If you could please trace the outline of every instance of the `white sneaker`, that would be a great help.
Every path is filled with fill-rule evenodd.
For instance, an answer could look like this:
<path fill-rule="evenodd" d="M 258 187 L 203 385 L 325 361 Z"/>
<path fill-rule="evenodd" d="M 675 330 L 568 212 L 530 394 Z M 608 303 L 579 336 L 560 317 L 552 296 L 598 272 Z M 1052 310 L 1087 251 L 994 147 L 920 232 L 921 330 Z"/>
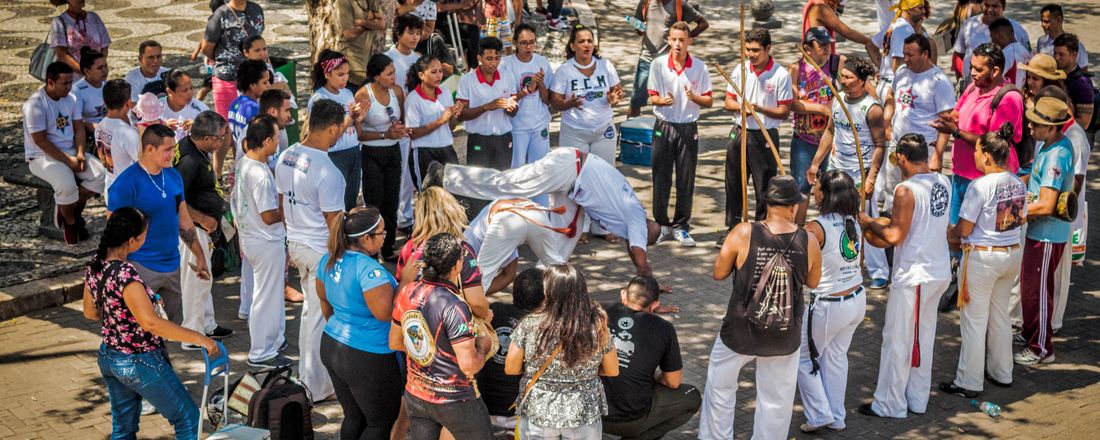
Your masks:
<path fill-rule="evenodd" d="M 682 246 L 687 247 L 696 247 L 696 242 L 690 235 L 686 229 L 678 228 L 673 228 L 673 236 L 679 241 Z"/>
<path fill-rule="evenodd" d="M 660 226 L 660 232 L 659 236 L 656 241 L 655 244 L 663 242 L 668 240 L 672 238 L 672 232 L 670 227 L 666 226 Z"/>
<path fill-rule="evenodd" d="M 569 30 L 569 24 L 563 19 L 547 19 L 547 25 L 551 30 L 560 31 L 565 31 Z"/>
<path fill-rule="evenodd" d="M 1055 360 L 1055 356 L 1053 354 L 1044 358 L 1040 358 L 1039 356 L 1029 349 L 1025 349 L 1014 356 L 1014 363 L 1024 366 L 1032 366 L 1040 363 L 1045 364 L 1051 363 Z"/>
<path fill-rule="evenodd" d="M 155 407 L 149 402 L 145 400 L 142 400 L 141 405 L 141 415 L 148 415 L 155 414 L 157 411 Z"/>

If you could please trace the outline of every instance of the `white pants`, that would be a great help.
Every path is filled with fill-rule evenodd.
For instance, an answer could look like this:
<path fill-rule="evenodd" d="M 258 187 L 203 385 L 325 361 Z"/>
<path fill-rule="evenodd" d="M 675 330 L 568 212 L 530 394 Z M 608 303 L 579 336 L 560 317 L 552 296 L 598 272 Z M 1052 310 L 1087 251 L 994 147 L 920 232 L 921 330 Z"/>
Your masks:
<path fill-rule="evenodd" d="M 1011 288 L 1009 302 L 1009 314 L 1011 325 L 1016 329 L 1022 328 L 1023 323 L 1020 293 L 1020 285 L 1018 280 Z M 1026 243 L 1026 237 L 1027 223 L 1024 223 L 1020 228 L 1020 244 Z"/>
<path fill-rule="evenodd" d="M 554 428 L 538 426 L 532 423 L 525 417 L 521 417 L 520 428 L 521 435 L 517 438 L 536 440 L 600 440 L 602 437 L 602 420 L 599 420 L 594 423 L 577 427 L 567 428 Z"/>
<path fill-rule="evenodd" d="M 954 385 L 964 389 L 974 391 L 984 391 L 984 373 L 988 372 L 991 377 L 999 382 L 1011 383 L 1013 364 L 1011 325 L 1009 318 L 1009 298 L 1011 289 L 1019 280 L 1023 250 L 1018 247 L 1009 251 L 970 251 L 966 259 L 966 284 L 969 301 L 960 311 L 961 318 L 960 329 L 962 342 L 958 367 Z"/>
<path fill-rule="evenodd" d="M 197 257 L 181 239 L 179 243 L 179 251 L 181 256 L 180 273 L 183 319 L 182 326 L 200 333 L 210 333 L 218 327 L 215 318 L 211 291 L 212 287 L 212 280 L 202 280 L 191 266 L 193 264 L 197 265 Z M 196 226 L 195 231 L 196 241 L 203 251 L 203 256 L 207 268 L 211 267 L 210 259 L 213 248 L 209 235 L 205 230 Z"/>
<path fill-rule="evenodd" d="M 274 357 L 285 339 L 285 303 L 284 296 L 286 255 L 284 242 L 280 241 L 271 241 L 243 239 L 240 242 L 244 259 L 250 262 L 248 273 L 253 281 L 253 288 L 250 292 L 251 301 L 248 311 L 248 318 L 250 341 L 249 360 L 262 361 Z M 244 277 L 246 268 L 242 266 L 242 278 Z"/>
<path fill-rule="evenodd" d="M 618 141 L 618 133 L 613 124 L 609 124 L 606 128 L 591 130 L 578 129 L 562 124 L 559 135 L 559 146 L 576 148 L 583 152 L 597 155 L 614 166 Z M 586 233 L 590 232 L 596 235 L 603 235 L 609 233 L 595 223 L 586 218 L 582 229 Z"/>
<path fill-rule="evenodd" d="M 79 202 L 79 190 L 77 180 L 80 179 L 79 186 L 95 193 L 100 194 L 104 193 L 106 170 L 103 165 L 91 154 L 85 154 L 85 167 L 84 171 L 74 173 L 67 165 L 48 156 L 44 156 L 33 159 L 28 162 L 29 169 L 33 175 L 46 181 L 54 191 L 55 202 L 59 205 L 71 205 Z"/>
<path fill-rule="evenodd" d="M 512 132 L 513 157 L 512 157 L 511 168 L 517 168 L 523 165 L 534 162 L 542 158 L 548 153 L 550 144 L 549 139 L 549 133 L 548 129 L 539 129 L 541 130 L 521 131 L 517 130 Z"/>
<path fill-rule="evenodd" d="M 1052 329 L 1056 331 L 1062 329 L 1064 313 L 1066 308 L 1071 282 L 1071 272 L 1073 248 L 1073 231 L 1078 229 L 1087 228 L 1087 222 L 1083 221 L 1087 216 L 1083 210 L 1077 221 L 1072 223 L 1070 235 L 1068 238 L 1066 247 L 1063 253 L 1062 258 L 1055 272 L 1054 305 L 1052 320 Z M 1080 208 L 1087 211 L 1087 203 Z"/>
<path fill-rule="evenodd" d="M 813 367 L 807 339 L 807 331 L 802 331 L 802 343 L 800 348 L 797 381 L 808 425 L 814 426 L 829 426 L 835 429 L 845 428 L 845 398 L 848 376 L 848 350 L 855 331 L 863 321 L 866 309 L 866 292 L 861 292 L 852 298 L 842 301 L 815 301 L 813 310 L 807 310 L 806 314 L 813 313 L 811 333 L 818 353 L 819 371 L 815 374 L 811 374 Z"/>
<path fill-rule="evenodd" d="M 926 412 L 931 383 L 931 376 L 939 299 L 951 281 L 946 279 L 926 282 L 919 286 L 907 286 L 892 282 L 888 296 L 881 351 L 879 373 L 872 409 L 881 417 L 905 418 L 908 410 L 920 414 Z M 919 348 L 919 358 L 913 359 L 915 338 Z"/>
<path fill-rule="evenodd" d="M 553 225 L 548 215 L 554 215 L 541 210 L 524 210 L 521 215 L 508 211 L 499 211 L 493 214 L 487 228 L 481 247 L 478 251 L 477 263 L 481 270 L 483 290 L 487 291 L 502 267 L 510 262 L 513 252 L 521 245 L 526 243 L 544 266 L 567 262 L 581 235 L 576 234 L 571 238 L 561 233 L 546 228 L 523 217 L 523 215 L 543 225 Z"/>
<path fill-rule="evenodd" d="M 556 148 L 548 153 L 544 158 L 521 167 L 502 171 L 489 168 L 451 164 L 446 164 L 444 171 L 444 188 L 453 194 L 485 200 L 492 200 L 500 198 L 520 197 L 531 198 L 544 194 L 557 193 L 566 194 L 572 190 L 579 174 L 577 167 L 577 156 L 573 149 L 566 148 Z"/>
<path fill-rule="evenodd" d="M 761 357 L 736 353 L 728 348 L 718 337 L 711 351 L 700 417 L 699 438 L 704 440 L 717 439 L 726 440 L 734 437 L 734 425 L 739 374 L 742 368 L 749 362 L 756 360 L 755 378 L 756 398 L 753 432 L 752 439 L 786 439 L 788 434 L 796 386 L 799 355 L 795 352 L 783 356 Z"/>
<path fill-rule="evenodd" d="M 288 242 L 290 259 L 298 269 L 300 274 L 301 290 L 305 297 L 301 315 L 298 345 L 300 358 L 299 363 L 299 379 L 310 391 L 314 400 L 323 400 L 335 392 L 330 378 L 320 356 L 320 343 L 326 322 L 321 311 L 320 300 L 316 289 L 317 269 L 323 254 L 314 250 L 307 245 L 295 242 Z"/>
<path fill-rule="evenodd" d="M 884 249 L 876 247 L 865 241 L 864 242 L 864 263 L 867 271 L 872 279 L 890 279 L 890 274 L 891 268 Z M 877 198 L 873 195 L 871 200 L 868 200 L 866 209 L 870 217 L 879 217 L 879 212 Z M 878 193 L 879 182 L 883 181 L 880 174 L 876 181 L 874 193 Z"/>
<path fill-rule="evenodd" d="M 408 137 L 400 139 L 399 145 L 401 152 L 401 183 L 399 195 L 399 206 L 397 214 L 397 223 L 398 227 L 407 227 L 412 225 L 413 221 L 413 198 L 415 187 L 410 174 L 408 165 L 410 150 L 410 142 Z"/>

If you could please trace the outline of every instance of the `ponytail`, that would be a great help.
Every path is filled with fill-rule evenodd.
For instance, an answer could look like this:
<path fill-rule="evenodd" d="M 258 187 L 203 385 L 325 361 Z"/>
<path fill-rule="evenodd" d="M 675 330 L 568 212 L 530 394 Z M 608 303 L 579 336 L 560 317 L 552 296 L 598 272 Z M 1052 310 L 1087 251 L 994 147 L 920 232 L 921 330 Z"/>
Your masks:
<path fill-rule="evenodd" d="M 406 76 L 406 84 L 407 92 L 411 92 L 422 83 L 419 74 L 426 71 L 430 65 L 432 61 L 441 61 L 435 56 L 430 54 L 420 57 L 409 69 Z"/>
<path fill-rule="evenodd" d="M 88 265 L 92 273 L 98 273 L 104 269 L 108 251 L 111 249 L 120 247 L 126 244 L 132 239 L 138 237 L 145 232 L 148 224 L 148 219 L 140 210 L 130 207 L 125 207 L 114 211 L 107 222 L 94 256 Z"/>
<path fill-rule="evenodd" d="M 342 258 L 355 242 L 365 235 L 370 234 L 379 229 L 382 218 L 379 210 L 372 206 L 355 208 L 336 219 L 330 227 L 330 231 L 328 243 L 329 257 L 326 266 L 326 270 L 332 270 L 338 260 Z"/>
<path fill-rule="evenodd" d="M 856 225 L 855 220 L 850 216 L 846 216 L 844 223 L 844 230 L 845 234 L 850 242 L 855 243 L 859 243 L 860 237 Z"/>

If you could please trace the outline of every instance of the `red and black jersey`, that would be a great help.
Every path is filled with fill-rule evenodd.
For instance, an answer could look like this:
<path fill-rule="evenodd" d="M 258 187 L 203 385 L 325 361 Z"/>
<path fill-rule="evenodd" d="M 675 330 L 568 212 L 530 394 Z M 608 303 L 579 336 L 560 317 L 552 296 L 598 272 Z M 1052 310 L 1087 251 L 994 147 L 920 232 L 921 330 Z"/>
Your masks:
<path fill-rule="evenodd" d="M 401 327 L 405 350 L 408 357 L 406 391 L 419 399 L 433 403 L 447 403 L 477 398 L 476 383 L 460 370 L 453 345 L 474 338 L 471 312 L 467 304 L 457 296 L 458 288 L 449 282 L 440 283 L 424 281 L 418 281 L 407 286 L 396 296 L 392 318 L 394 323 Z"/>
<path fill-rule="evenodd" d="M 462 246 L 464 250 L 461 278 L 463 287 L 474 286 L 480 286 L 482 282 L 482 276 L 478 265 L 476 252 L 468 242 L 463 241 Z M 423 243 L 415 246 L 412 241 L 408 241 L 400 251 L 397 264 L 396 277 L 398 281 L 401 281 L 401 274 L 405 265 L 414 262 L 419 261 L 422 255 L 423 247 Z"/>

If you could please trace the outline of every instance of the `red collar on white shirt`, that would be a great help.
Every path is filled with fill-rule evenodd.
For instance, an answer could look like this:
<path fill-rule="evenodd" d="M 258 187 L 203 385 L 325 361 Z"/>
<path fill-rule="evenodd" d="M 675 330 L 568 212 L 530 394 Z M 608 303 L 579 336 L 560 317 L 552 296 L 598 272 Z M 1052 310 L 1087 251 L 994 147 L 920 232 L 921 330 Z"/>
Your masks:
<path fill-rule="evenodd" d="M 750 67 L 755 75 L 758 77 L 763 74 L 771 70 L 774 66 L 774 58 L 769 58 L 768 64 L 766 66 L 762 71 L 757 71 L 754 65 L 750 61 Z"/>
<path fill-rule="evenodd" d="M 687 56 L 682 69 L 676 69 L 674 62 L 674 56 L 669 52 L 668 59 L 668 68 L 674 72 L 678 75 L 683 74 L 684 71 L 692 66 L 692 58 L 689 53 L 685 55 Z"/>
<path fill-rule="evenodd" d="M 415 89 L 418 94 L 421 98 L 435 102 L 438 98 L 442 91 L 438 86 L 435 90 L 435 97 L 430 97 L 426 95 L 422 89 L 422 84 L 416 87 Z"/>
<path fill-rule="evenodd" d="M 476 76 L 479 82 L 492 86 L 494 82 L 500 79 L 500 74 L 499 70 L 494 72 L 492 80 L 488 81 L 485 77 L 481 69 L 476 67 Z"/>

